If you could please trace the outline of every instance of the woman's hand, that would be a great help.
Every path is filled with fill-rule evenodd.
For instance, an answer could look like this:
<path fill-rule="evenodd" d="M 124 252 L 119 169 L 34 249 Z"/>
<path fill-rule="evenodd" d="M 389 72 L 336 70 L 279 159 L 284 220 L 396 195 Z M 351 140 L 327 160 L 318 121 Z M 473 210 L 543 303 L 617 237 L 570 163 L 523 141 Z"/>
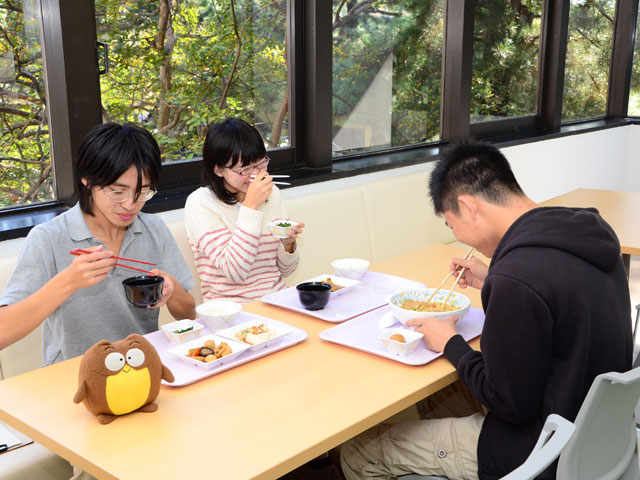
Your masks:
<path fill-rule="evenodd" d="M 161 299 L 157 303 L 147 308 L 159 308 L 165 305 L 170 299 L 173 294 L 175 286 L 173 277 L 165 272 L 161 270 L 157 269 L 150 270 L 154 275 L 163 277 L 164 279 L 162 294 Z"/>
<path fill-rule="evenodd" d="M 258 171 L 255 175 L 248 188 L 243 202 L 243 206 L 256 210 L 269 198 L 273 189 L 273 179 L 268 173 L 266 169 Z"/>
<path fill-rule="evenodd" d="M 475 257 L 470 258 L 472 259 L 466 260 L 458 258 L 453 258 L 450 266 L 450 270 L 456 270 L 459 268 L 465 268 L 465 269 L 459 281 L 460 288 L 465 288 L 469 286 L 474 288 L 481 289 L 483 285 L 484 281 L 488 274 L 488 266 L 486 265 Z M 456 271 L 453 275 L 457 277 L 460 273 Z"/>
<path fill-rule="evenodd" d="M 67 285 L 74 291 L 81 288 L 85 288 L 96 284 L 105 279 L 108 273 L 113 269 L 116 262 L 111 251 L 103 251 L 104 245 L 86 248 L 93 253 L 79 255 L 75 257 L 69 267 L 60 272 L 63 276 Z"/>
<path fill-rule="evenodd" d="M 300 222 L 288 229 L 288 238 L 280 239 L 285 249 L 289 253 L 293 253 L 294 249 L 294 245 L 299 234 L 301 234 L 306 224 Z M 278 219 L 273 220 L 276 221 L 288 221 L 288 219 Z"/>

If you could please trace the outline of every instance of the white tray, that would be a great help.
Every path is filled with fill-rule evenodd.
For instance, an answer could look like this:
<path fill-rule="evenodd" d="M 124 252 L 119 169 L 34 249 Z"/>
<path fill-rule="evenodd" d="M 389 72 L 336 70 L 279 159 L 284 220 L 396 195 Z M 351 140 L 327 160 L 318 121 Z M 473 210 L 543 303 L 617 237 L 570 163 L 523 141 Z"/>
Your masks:
<path fill-rule="evenodd" d="M 387 274 L 368 271 L 359 279 L 360 283 L 355 285 L 342 295 L 331 298 L 328 304 L 324 309 L 314 311 L 306 310 L 299 300 L 298 293 L 295 286 L 266 295 L 261 298 L 263 302 L 288 309 L 334 323 L 341 322 L 380 307 L 388 303 L 388 297 L 398 291 L 412 289 L 420 289 L 427 288 L 424 284 L 411 280 Z"/>
<path fill-rule="evenodd" d="M 176 347 L 168 339 L 165 333 L 160 330 L 144 336 L 151 342 L 158 352 L 164 365 L 171 370 L 175 378 L 173 383 L 162 381 L 164 385 L 176 387 L 188 385 L 202 379 L 222 372 L 232 368 L 294 345 L 306 339 L 308 334 L 303 330 L 273 319 L 242 311 L 232 325 L 237 325 L 254 320 L 279 326 L 290 330 L 288 334 L 281 337 L 279 341 L 260 349 L 248 349 L 232 360 L 211 369 L 205 369 L 181 359 L 170 353 L 169 349 Z M 201 337 L 212 333 L 206 326 L 202 331 Z"/>
<path fill-rule="evenodd" d="M 443 353 L 437 353 L 427 349 L 422 340 L 413 352 L 405 356 L 396 355 L 388 352 L 378 337 L 382 331 L 378 325 L 380 318 L 391 310 L 388 306 L 373 311 L 333 327 L 320 333 L 320 338 L 335 343 L 384 357 L 410 365 L 423 365 L 441 356 Z M 468 341 L 480 335 L 484 322 L 484 311 L 472 307 L 464 317 L 457 325 L 458 332 Z M 394 326 L 402 326 L 398 321 Z"/>

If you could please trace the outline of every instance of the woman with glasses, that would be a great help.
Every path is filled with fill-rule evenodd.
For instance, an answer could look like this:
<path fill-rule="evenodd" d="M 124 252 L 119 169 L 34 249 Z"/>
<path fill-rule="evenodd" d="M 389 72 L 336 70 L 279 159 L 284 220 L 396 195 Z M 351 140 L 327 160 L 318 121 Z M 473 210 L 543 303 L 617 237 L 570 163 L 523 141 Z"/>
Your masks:
<path fill-rule="evenodd" d="M 34 227 L 27 237 L 13 273 L 0 299 L 0 349 L 22 338 L 43 322 L 43 356 L 45 365 L 83 354 L 91 346 L 102 339 L 117 341 L 132 333 L 146 334 L 158 329 L 158 307 L 165 305 L 176 319 L 195 318 L 194 299 L 187 291 L 194 286 L 193 278 L 169 230 L 160 218 L 140 212 L 145 203 L 155 194 L 161 170 L 161 155 L 156 141 L 145 129 L 136 126 L 108 123 L 95 127 L 82 142 L 74 172 L 75 191 L 73 207 L 50 222 Z M 150 262 L 158 266 L 152 272 L 165 278 L 161 300 L 151 308 L 136 308 L 127 302 L 122 284 L 123 279 L 135 276 L 131 270 L 117 267 L 114 255 Z M 89 250 L 88 254 L 73 256 L 69 252 L 78 249 Z"/>
<path fill-rule="evenodd" d="M 297 268 L 299 257 L 296 248 L 296 238 L 304 229 L 302 222 L 290 229 L 289 237 L 284 239 L 275 238 L 266 226 L 267 222 L 287 218 L 280 193 L 267 172 L 269 162 L 263 140 L 256 129 L 240 119 L 230 118 L 220 123 L 212 124 L 208 129 L 203 150 L 202 187 L 188 197 L 185 207 L 185 225 L 188 239 L 195 258 L 195 263 L 201 282 L 202 295 L 205 300 L 226 299 L 246 303 L 267 294 L 287 287 L 282 278 L 291 274 Z"/>

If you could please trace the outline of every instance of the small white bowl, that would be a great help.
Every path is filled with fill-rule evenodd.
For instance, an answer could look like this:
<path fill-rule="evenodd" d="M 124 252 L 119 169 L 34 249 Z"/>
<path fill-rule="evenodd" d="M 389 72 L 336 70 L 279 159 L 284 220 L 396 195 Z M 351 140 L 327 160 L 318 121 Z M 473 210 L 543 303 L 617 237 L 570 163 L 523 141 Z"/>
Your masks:
<path fill-rule="evenodd" d="M 389 304 L 394 315 L 404 326 L 408 320 L 414 318 L 448 317 L 455 316 L 462 320 L 470 308 L 471 302 L 468 296 L 454 291 L 448 301 L 448 304 L 452 303 L 459 309 L 455 310 L 440 312 L 421 312 L 403 308 L 400 306 L 404 301 L 409 300 L 425 301 L 430 297 L 434 290 L 432 287 L 427 289 L 409 290 L 394 293 L 389 299 Z M 449 293 L 449 290 L 440 290 L 430 302 L 443 302 Z"/>
<path fill-rule="evenodd" d="M 371 262 L 363 259 L 347 258 L 334 260 L 331 264 L 335 271 L 336 275 L 347 278 L 357 280 L 366 272 Z"/>
<path fill-rule="evenodd" d="M 189 319 L 184 319 L 162 325 L 161 328 L 166 334 L 171 343 L 178 344 L 195 339 L 199 337 L 204 326 L 201 324 Z M 177 332 L 182 331 L 182 334 Z"/>
<path fill-rule="evenodd" d="M 396 355 L 405 356 L 413 352 L 417 347 L 419 343 L 423 338 L 423 334 L 410 329 L 398 328 L 390 328 L 383 331 L 380 336 L 380 339 L 389 352 Z M 390 339 L 390 337 L 395 334 L 400 334 L 405 338 L 406 342 L 402 342 Z"/>
<path fill-rule="evenodd" d="M 329 283 L 325 281 L 328 279 L 332 282 L 337 286 L 342 287 L 334 291 L 332 287 L 331 297 L 335 297 L 343 294 L 349 291 L 350 288 L 360 283 L 360 281 L 342 277 L 335 275 L 324 274 L 310 279 L 306 282 L 320 282 Z"/>
<path fill-rule="evenodd" d="M 229 327 L 238 315 L 242 309 L 242 304 L 228 300 L 214 300 L 212 301 L 208 301 L 196 307 L 196 311 L 198 314 L 200 319 L 213 331 Z"/>
<path fill-rule="evenodd" d="M 288 238 L 291 227 L 296 226 L 299 222 L 288 220 L 275 220 L 277 221 L 268 222 L 267 225 L 270 231 L 274 237 L 279 238 Z"/>
<path fill-rule="evenodd" d="M 201 368 L 206 369 L 211 369 L 225 363 L 228 363 L 243 352 L 249 349 L 251 346 L 244 343 L 215 335 L 206 335 L 198 339 L 175 346 L 167 350 L 171 354 L 180 358 L 184 361 Z M 214 340 L 217 346 L 223 342 L 227 343 L 231 349 L 232 353 L 208 363 L 187 356 L 189 350 L 193 348 L 202 347 L 207 340 Z"/>

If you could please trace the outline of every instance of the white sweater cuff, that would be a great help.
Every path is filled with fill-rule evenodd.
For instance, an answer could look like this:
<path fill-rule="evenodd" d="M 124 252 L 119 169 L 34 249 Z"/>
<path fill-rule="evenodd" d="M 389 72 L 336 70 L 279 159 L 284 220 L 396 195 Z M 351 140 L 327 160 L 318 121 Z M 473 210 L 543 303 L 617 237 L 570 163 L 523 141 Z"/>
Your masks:
<path fill-rule="evenodd" d="M 257 236 L 261 235 L 263 219 L 263 214 L 260 210 L 255 210 L 242 206 L 241 207 L 239 213 L 237 222 L 237 226 L 248 232 Z"/>

